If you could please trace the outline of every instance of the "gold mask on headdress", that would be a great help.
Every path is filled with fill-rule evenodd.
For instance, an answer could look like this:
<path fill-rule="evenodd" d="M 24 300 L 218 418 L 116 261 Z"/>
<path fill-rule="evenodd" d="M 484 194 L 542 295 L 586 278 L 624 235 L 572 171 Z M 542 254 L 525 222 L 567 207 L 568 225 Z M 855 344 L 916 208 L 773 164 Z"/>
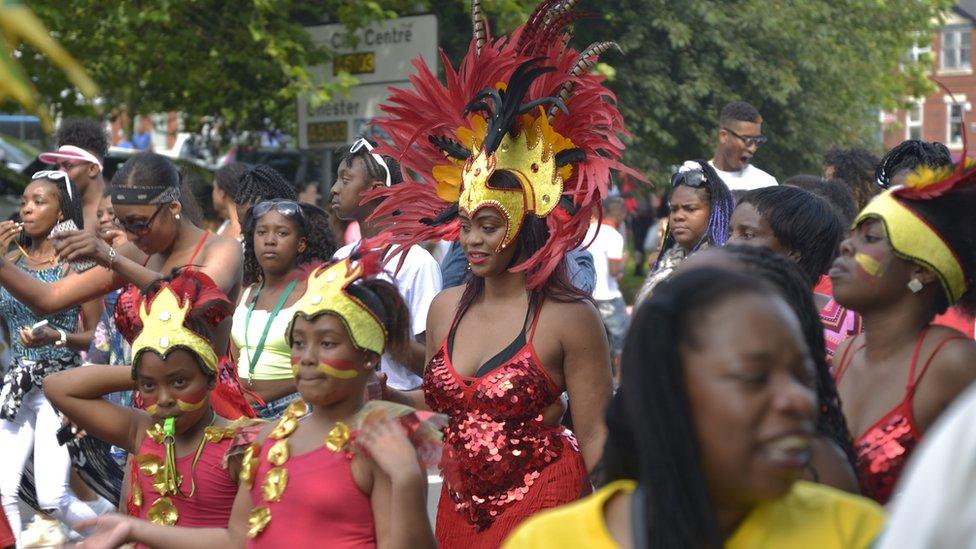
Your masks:
<path fill-rule="evenodd" d="M 305 293 L 295 306 L 296 312 L 310 318 L 321 313 L 332 313 L 342 320 L 354 344 L 357 348 L 382 354 L 385 346 L 386 332 L 384 325 L 367 306 L 348 293 L 346 289 L 359 278 L 362 272 L 362 266 L 358 263 L 346 259 L 329 266 L 318 269 L 309 276 Z M 294 320 L 293 318 L 286 332 L 290 343 Z"/>
<path fill-rule="evenodd" d="M 179 299 L 170 287 L 164 287 L 150 300 L 144 300 L 139 310 L 139 314 L 143 324 L 143 329 L 133 342 L 132 347 L 133 362 L 143 351 L 152 350 L 165 359 L 169 353 L 178 348 L 183 348 L 195 353 L 210 371 L 216 372 L 218 359 L 212 344 L 186 327 L 184 322 L 191 307 L 189 299 L 180 307 Z"/>
<path fill-rule="evenodd" d="M 556 153 L 576 147 L 572 142 L 553 130 L 543 109 L 539 107 L 537 115 L 523 115 L 519 117 L 520 129 L 515 135 L 506 134 L 495 151 L 491 154 L 482 147 L 488 125 L 484 117 L 474 114 L 470 119 L 471 129 L 460 127 L 456 133 L 459 142 L 470 149 L 473 155 L 464 163 L 438 166 L 433 169 L 433 175 L 438 182 L 438 195 L 445 200 L 457 201 L 461 210 L 472 216 L 482 207 L 493 206 L 500 210 L 507 223 L 506 233 L 499 249 L 506 247 L 517 237 L 526 213 L 532 213 L 539 217 L 546 217 L 557 206 L 563 191 L 565 180 L 572 176 L 572 165 L 556 167 Z M 521 183 L 521 189 L 500 189 L 490 186 L 489 180 L 496 171 L 507 171 Z"/>

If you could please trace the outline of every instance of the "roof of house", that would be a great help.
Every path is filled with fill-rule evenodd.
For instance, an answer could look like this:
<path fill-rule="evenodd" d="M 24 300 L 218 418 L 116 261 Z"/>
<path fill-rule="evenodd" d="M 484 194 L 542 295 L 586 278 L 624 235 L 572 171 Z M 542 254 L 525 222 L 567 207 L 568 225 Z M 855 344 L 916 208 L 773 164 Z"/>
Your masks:
<path fill-rule="evenodd" d="M 960 15 L 969 19 L 974 22 L 976 22 L 976 0 L 964 0 L 957 2 L 953 9 Z"/>

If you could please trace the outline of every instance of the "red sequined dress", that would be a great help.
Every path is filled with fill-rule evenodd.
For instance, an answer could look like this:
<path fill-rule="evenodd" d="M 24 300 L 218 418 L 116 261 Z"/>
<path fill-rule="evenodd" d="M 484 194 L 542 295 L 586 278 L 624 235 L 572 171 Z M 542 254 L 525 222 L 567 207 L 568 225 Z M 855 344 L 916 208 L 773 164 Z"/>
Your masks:
<path fill-rule="evenodd" d="M 903 399 L 854 440 L 857 472 L 862 495 L 869 497 L 882 504 L 886 504 L 911 453 L 921 440 L 923 434 L 916 424 L 913 409 L 913 400 L 915 389 L 943 345 L 952 340 L 965 338 L 958 336 L 950 336 L 940 341 L 933 352 L 915 376 L 922 345 L 930 327 L 926 327 L 920 334 L 915 345 Z M 863 343 L 855 349 L 856 338 L 844 351 L 836 371 L 836 381 L 839 386 L 842 376 L 858 351 L 865 347 Z"/>
<path fill-rule="evenodd" d="M 559 399 L 562 392 L 545 369 L 531 342 L 539 318 L 540 304 L 526 340 L 526 328 L 511 345 L 479 369 L 475 377 L 463 376 L 455 371 L 450 358 L 454 332 L 463 311 L 455 318 L 449 335 L 426 368 L 423 385 L 426 402 L 433 411 L 448 415 L 441 466 L 444 482 L 437 512 L 436 535 L 439 546 L 444 549 L 498 547 L 513 529 L 536 512 L 573 501 L 589 490 L 584 463 L 575 438 L 561 426 L 547 426 L 543 419 L 544 411 Z"/>

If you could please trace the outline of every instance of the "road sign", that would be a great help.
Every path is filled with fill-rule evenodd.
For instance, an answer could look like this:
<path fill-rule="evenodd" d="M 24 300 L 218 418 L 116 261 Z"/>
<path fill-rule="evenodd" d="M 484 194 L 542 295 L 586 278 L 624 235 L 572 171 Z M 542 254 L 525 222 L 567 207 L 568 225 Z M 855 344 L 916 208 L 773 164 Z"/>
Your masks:
<path fill-rule="evenodd" d="M 355 46 L 349 46 L 347 42 L 347 29 L 339 24 L 306 27 L 314 42 L 336 52 L 332 63 L 310 69 L 316 81 L 327 82 L 343 71 L 353 75 L 359 83 L 350 89 L 348 95 L 337 94 L 331 101 L 313 109 L 304 96 L 298 99 L 298 135 L 300 148 L 314 148 L 331 147 L 350 142 L 368 131 L 370 119 L 380 113 L 378 106 L 388 97 L 388 88 L 409 86 L 408 76 L 414 72 L 412 61 L 420 56 L 436 73 L 437 47 L 437 18 L 433 14 L 405 17 L 379 22 L 357 31 Z"/>

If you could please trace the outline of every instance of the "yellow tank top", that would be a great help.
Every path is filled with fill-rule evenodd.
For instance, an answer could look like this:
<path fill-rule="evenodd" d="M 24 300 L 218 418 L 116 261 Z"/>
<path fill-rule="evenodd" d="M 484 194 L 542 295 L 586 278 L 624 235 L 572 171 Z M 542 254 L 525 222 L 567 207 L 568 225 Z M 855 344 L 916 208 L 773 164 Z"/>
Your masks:
<path fill-rule="evenodd" d="M 282 308 L 272 322 L 263 350 L 253 372 L 253 380 L 270 380 L 293 379 L 290 348 L 285 338 L 286 329 L 295 313 L 294 307 Z M 251 285 L 244 293 L 234 313 L 231 335 L 233 341 L 238 350 L 238 376 L 246 383 L 250 377 L 249 366 L 270 315 L 271 311 L 254 309 L 251 315 L 250 324 L 246 325 L 247 311 L 255 286 Z"/>

